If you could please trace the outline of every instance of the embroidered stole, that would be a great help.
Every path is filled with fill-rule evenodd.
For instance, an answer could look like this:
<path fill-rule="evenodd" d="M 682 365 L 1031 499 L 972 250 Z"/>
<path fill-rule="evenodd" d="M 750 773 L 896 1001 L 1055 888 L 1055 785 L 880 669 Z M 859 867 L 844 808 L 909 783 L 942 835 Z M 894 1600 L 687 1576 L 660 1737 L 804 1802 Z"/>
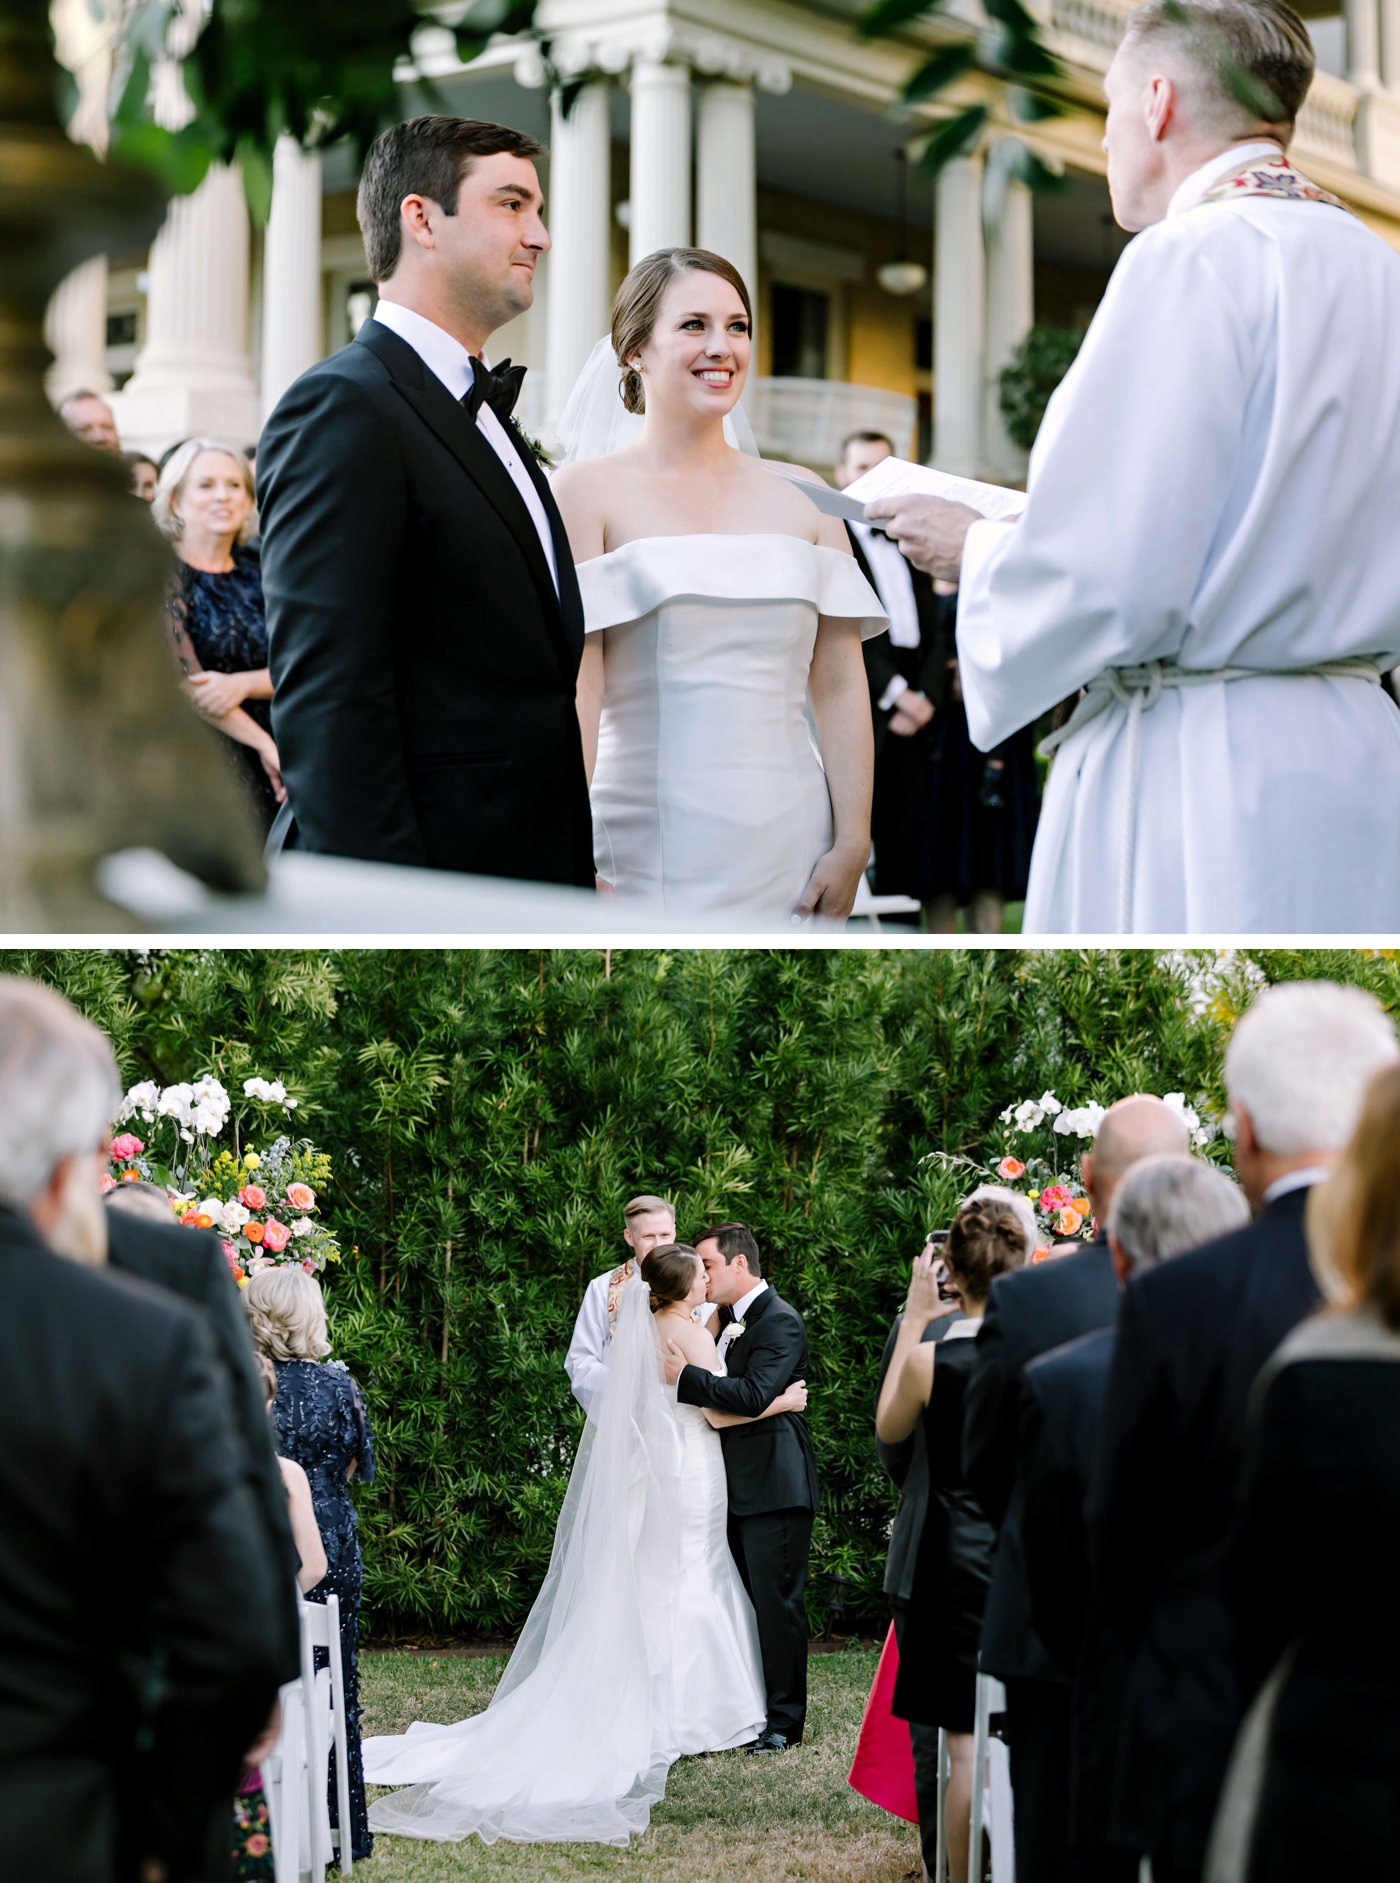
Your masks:
<path fill-rule="evenodd" d="M 1354 214 L 1341 199 L 1313 183 L 1281 156 L 1277 159 L 1250 160 L 1218 179 L 1199 199 L 1199 204 L 1233 200 L 1243 196 L 1268 197 L 1287 200 L 1317 202 Z"/>
<path fill-rule="evenodd" d="M 614 1336 L 618 1302 L 622 1289 L 636 1273 L 635 1259 L 629 1257 L 610 1277 L 608 1289 L 608 1337 L 610 1341 Z"/>

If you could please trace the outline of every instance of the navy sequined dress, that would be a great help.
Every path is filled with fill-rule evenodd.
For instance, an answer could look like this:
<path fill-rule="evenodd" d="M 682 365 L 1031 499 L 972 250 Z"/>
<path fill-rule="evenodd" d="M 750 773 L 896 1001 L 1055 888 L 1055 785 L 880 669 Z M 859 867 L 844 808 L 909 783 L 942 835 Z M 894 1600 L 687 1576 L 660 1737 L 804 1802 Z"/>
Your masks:
<path fill-rule="evenodd" d="M 276 1363 L 278 1385 L 273 1411 L 279 1452 L 303 1466 L 310 1482 L 314 1511 L 329 1563 L 326 1576 L 305 1598 L 323 1602 L 329 1593 L 337 1594 L 340 1607 L 341 1649 L 347 1701 L 352 1854 L 355 1861 L 370 1857 L 373 1841 L 368 1829 L 360 1744 L 357 1647 L 362 1568 L 357 1522 L 346 1473 L 353 1461 L 360 1481 L 371 1482 L 374 1474 L 373 1442 L 358 1387 L 342 1362 L 294 1361 Z M 334 1747 L 329 1784 L 331 1825 L 338 1825 Z"/>
<path fill-rule="evenodd" d="M 200 670 L 229 673 L 266 669 L 269 656 L 259 557 L 255 549 L 236 545 L 231 553 L 235 568 L 225 573 L 205 572 L 179 560 L 168 603 L 177 656 L 186 672 Z M 278 806 L 266 773 L 254 749 L 224 736 L 229 758 L 249 794 L 265 829 L 270 825 Z M 272 726 L 269 700 L 245 700 L 241 709 L 270 735 Z"/>

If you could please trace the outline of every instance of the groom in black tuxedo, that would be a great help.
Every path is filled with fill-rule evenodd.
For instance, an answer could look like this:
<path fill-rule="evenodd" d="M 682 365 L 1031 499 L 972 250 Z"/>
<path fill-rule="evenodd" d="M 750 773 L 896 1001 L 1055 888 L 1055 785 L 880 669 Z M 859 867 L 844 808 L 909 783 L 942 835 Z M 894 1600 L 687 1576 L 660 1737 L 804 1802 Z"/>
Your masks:
<path fill-rule="evenodd" d="M 728 1484 L 730 1548 L 756 1614 L 768 1707 L 765 1732 L 750 1751 L 778 1751 L 801 1743 L 805 1722 L 807 1677 L 807 1628 L 804 1598 L 807 1562 L 819 1492 L 811 1439 L 801 1414 L 787 1412 L 758 1422 L 757 1415 L 807 1370 L 808 1344 L 803 1320 L 761 1276 L 759 1249 L 750 1229 L 731 1222 L 706 1231 L 694 1244 L 707 1270 L 707 1298 L 720 1304 L 716 1336 L 727 1377 L 683 1363 L 679 1349 L 669 1342 L 667 1378 L 678 1385 L 679 1402 L 742 1415 L 757 1422 L 720 1429 Z"/>
<path fill-rule="evenodd" d="M 379 303 L 353 343 L 304 374 L 285 394 L 263 430 L 257 457 L 263 576 L 274 687 L 273 726 L 301 848 L 338 856 L 591 887 L 594 881 L 590 816 L 574 695 L 583 641 L 582 607 L 564 528 L 531 447 L 511 417 L 524 369 L 487 369 L 482 358 L 489 334 L 531 306 L 535 264 L 548 246 L 534 161 L 543 147 L 522 132 L 472 120 L 427 115 L 387 129 L 368 151 L 357 208 Z"/>

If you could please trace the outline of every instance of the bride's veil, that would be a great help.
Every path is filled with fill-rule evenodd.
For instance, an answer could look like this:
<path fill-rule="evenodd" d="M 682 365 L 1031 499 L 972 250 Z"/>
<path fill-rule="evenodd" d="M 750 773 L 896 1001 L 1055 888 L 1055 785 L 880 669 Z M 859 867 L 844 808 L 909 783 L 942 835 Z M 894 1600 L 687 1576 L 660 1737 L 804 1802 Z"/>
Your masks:
<path fill-rule="evenodd" d="M 559 1519 L 547 1576 L 486 1713 L 446 1727 L 415 1723 L 404 1737 L 366 1741 L 366 1772 L 372 1783 L 408 1786 L 374 1802 L 373 1827 L 402 1834 L 457 1839 L 477 1833 L 485 1840 L 626 1842 L 648 1824 L 650 1809 L 664 1794 L 667 1769 L 678 1755 L 671 1673 L 681 1585 L 680 1434 L 644 1280 L 633 1278 L 622 1291 L 606 1381 L 583 1433 Z"/>
<path fill-rule="evenodd" d="M 621 397 L 621 374 L 610 337 L 605 336 L 596 343 L 571 391 L 555 430 L 564 449 L 563 464 L 609 455 L 635 440 L 643 428 L 642 416 L 628 412 Z M 760 455 L 754 433 L 741 404 L 736 404 L 723 423 L 728 444 L 755 457 Z"/>

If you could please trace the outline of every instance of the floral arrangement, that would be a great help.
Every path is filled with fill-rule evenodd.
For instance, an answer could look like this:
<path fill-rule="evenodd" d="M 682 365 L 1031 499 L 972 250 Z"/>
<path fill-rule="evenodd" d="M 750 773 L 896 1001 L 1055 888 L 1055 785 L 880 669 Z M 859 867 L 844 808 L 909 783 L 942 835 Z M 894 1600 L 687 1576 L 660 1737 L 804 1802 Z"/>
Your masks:
<path fill-rule="evenodd" d="M 164 1191 L 175 1219 L 186 1226 L 219 1230 L 230 1269 L 240 1286 L 259 1268 L 295 1261 L 312 1273 L 340 1258 L 335 1236 L 318 1215 L 318 1195 L 327 1189 L 332 1175 L 330 1159 L 310 1142 L 279 1134 L 264 1152 L 240 1144 L 236 1120 L 233 1148 L 210 1143 L 223 1131 L 233 1110 L 232 1098 L 218 1079 L 208 1075 L 194 1083 L 161 1088 L 151 1081 L 130 1088 L 115 1122 L 141 1121 L 147 1136 L 121 1130 L 111 1141 L 111 1169 L 102 1183 L 105 1192 L 123 1181 L 143 1180 Z M 281 1082 L 252 1077 L 243 1083 L 243 1096 L 254 1116 L 268 1123 L 297 1109 Z"/>

